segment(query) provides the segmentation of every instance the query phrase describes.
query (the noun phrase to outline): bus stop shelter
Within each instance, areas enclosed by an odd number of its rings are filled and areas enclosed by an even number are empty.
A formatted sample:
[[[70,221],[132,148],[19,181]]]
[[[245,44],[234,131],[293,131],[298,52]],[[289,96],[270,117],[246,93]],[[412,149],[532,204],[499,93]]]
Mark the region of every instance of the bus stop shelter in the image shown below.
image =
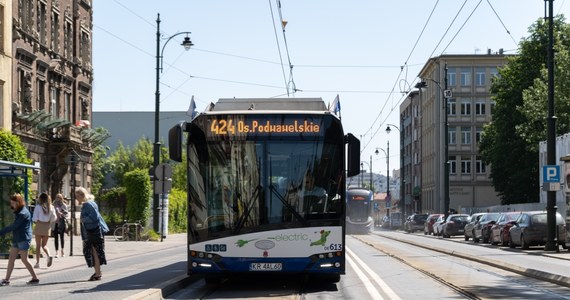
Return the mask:
[[[24,185],[23,194],[24,198],[28,203],[28,193],[29,179],[27,173],[27,169],[37,170],[41,168],[39,166],[26,164],[2,160],[0,160],[0,178],[11,177],[18,177],[24,179]]]

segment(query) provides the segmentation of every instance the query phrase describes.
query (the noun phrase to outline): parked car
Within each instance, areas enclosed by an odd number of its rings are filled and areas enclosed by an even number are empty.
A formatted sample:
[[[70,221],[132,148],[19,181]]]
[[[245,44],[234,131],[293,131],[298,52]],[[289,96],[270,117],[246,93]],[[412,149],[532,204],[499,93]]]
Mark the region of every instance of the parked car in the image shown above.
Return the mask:
[[[402,216],[400,212],[392,212],[390,216],[390,228],[393,229],[397,229],[403,226],[402,221],[402,219],[401,221]]]
[[[475,226],[473,230],[473,242],[478,243],[480,239],[484,243],[488,243],[490,238],[491,228],[496,222],[501,213],[496,212],[494,213],[484,213],[479,220]]]
[[[442,230],[441,230],[443,238],[448,238],[452,236],[459,235],[463,235],[465,226],[469,221],[469,214],[450,214],[447,218],[443,224],[442,222]]]
[[[470,217],[470,218],[469,222],[465,225],[464,230],[464,237],[465,241],[467,241],[474,236],[473,231],[475,226],[481,217],[484,213],[473,213]]]
[[[434,223],[433,226],[434,235],[436,236],[440,236],[442,234],[442,230],[443,224],[444,223],[446,219],[444,214],[441,214]]]
[[[411,214],[413,215],[409,216],[404,224],[404,229],[405,231],[410,233],[416,231],[422,230],[424,227],[425,222],[428,216],[427,214]]]
[[[495,224],[491,228],[490,243],[495,245],[496,244],[500,244],[503,246],[507,246],[509,243],[509,231],[512,226],[518,217],[522,212],[505,212],[501,213]]]
[[[434,229],[433,225],[442,214],[430,214],[426,219],[426,220],[424,223],[424,233],[425,235],[434,234]]]
[[[547,226],[547,211],[530,211],[528,212],[522,212],[509,230],[509,245],[512,249],[519,245],[520,245],[522,249],[529,249],[530,246],[541,246],[546,244],[548,231]],[[566,249],[566,226],[561,214],[556,212],[557,241],[559,245]]]

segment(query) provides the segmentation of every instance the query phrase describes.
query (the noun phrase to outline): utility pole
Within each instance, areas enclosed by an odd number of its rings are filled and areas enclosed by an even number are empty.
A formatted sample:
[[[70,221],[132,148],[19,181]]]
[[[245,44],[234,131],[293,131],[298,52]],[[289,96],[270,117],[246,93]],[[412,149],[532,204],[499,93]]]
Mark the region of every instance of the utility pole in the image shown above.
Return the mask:
[[[449,146],[448,119],[448,99],[447,95],[448,83],[448,69],[447,64],[445,64],[444,75],[444,136],[445,134],[444,157],[443,161],[444,163],[444,212],[446,219],[450,209],[449,186],[449,157],[448,150]]]
[[[555,142],[556,136],[555,128],[556,120],[554,113],[554,56],[553,15],[553,0],[548,0],[549,4],[548,21],[549,25],[548,30],[549,34],[547,68],[548,66],[548,108],[547,131],[547,165],[551,166],[556,165],[556,160],[555,156],[556,146]],[[558,251],[559,249],[557,242],[556,227],[556,190],[548,190],[547,193],[547,240],[545,246],[545,251]]]

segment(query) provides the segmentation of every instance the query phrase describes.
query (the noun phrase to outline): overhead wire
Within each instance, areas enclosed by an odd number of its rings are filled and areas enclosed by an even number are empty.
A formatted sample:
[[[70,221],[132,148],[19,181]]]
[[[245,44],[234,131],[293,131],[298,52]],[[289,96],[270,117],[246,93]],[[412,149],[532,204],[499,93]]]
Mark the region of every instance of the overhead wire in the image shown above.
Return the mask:
[[[445,53],[445,51],[451,44],[457,36],[461,31],[465,25],[466,24],[482,2],[482,0],[480,0],[472,11],[464,22],[453,37],[451,39],[447,45],[442,51],[441,54]]]
[[[273,10],[273,7],[271,3],[271,0],[268,0],[269,5],[272,19],[273,23],[275,39],[276,39],[277,48],[279,56],[282,73],[288,97],[290,95],[288,82],[286,77],[285,72],[282,55],[281,51],[281,47],[280,45],[278,36],[277,31],[275,18]]]
[[[283,18],[281,2],[280,0],[276,0],[278,12],[279,12],[279,18],[281,26],[286,55],[289,68],[289,76],[288,87],[291,86],[291,90],[293,94],[296,92],[296,88],[293,76],[293,64],[291,63],[291,59],[285,31],[285,28],[287,23]]]
[[[423,27],[415,43],[407,57],[403,65],[401,66],[400,71],[394,84],[389,95],[380,111],[376,117],[372,124],[364,134],[365,137],[374,127],[377,121],[378,121],[395,90],[396,86],[401,79],[402,74],[405,68],[407,73],[408,68],[407,64],[422,36],[426,28],[432,17],[434,12],[438,5],[439,0],[437,0],[432,9],[430,14],[425,22]],[[401,97],[391,109],[386,118],[379,125],[377,130],[373,133],[368,142],[364,144],[364,146],[361,150],[361,152],[364,151],[372,139],[375,137],[379,130],[383,125],[385,121],[398,105],[404,98]]]
[[[434,54],[441,43],[447,35],[447,34],[452,27],[455,22],[463,9],[465,6],[467,2],[467,0],[465,0],[453,19],[444,33],[441,38],[436,45],[431,53],[428,57],[433,57],[433,53]]]
[[[487,2],[489,6],[492,10],[497,18],[498,18],[499,22],[500,22],[507,33],[511,38],[514,44],[518,46],[518,45],[514,38],[503,22],[502,20],[492,5],[489,1],[490,0],[487,0]]]

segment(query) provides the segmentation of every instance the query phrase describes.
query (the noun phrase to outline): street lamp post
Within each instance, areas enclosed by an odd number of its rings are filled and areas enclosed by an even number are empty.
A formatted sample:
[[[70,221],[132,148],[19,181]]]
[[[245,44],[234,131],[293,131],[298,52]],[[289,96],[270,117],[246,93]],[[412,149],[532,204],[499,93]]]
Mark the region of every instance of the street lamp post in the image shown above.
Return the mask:
[[[364,170],[363,165],[365,162],[368,166],[370,171],[370,190],[373,190],[372,187],[373,180],[372,175],[372,154],[370,157],[370,164],[369,164],[365,161],[361,161],[361,170]],[[364,184],[363,179],[362,180],[363,184],[361,186],[365,185]],[[362,174],[360,177],[362,178]]]
[[[154,176],[157,168],[160,162],[160,137],[159,128],[160,106],[160,74],[162,71],[163,52],[166,46],[171,39],[182,34],[187,34],[181,45],[188,51],[193,44],[188,35],[192,32],[180,32],[173,35],[168,38],[161,49],[160,46],[161,35],[160,30],[160,14],[157,14],[157,18],[156,23],[157,23],[156,42],[156,81],[155,104],[155,122],[154,126],[155,131],[154,134],[155,136],[153,148],[153,168],[151,171],[153,178],[153,229],[158,232],[159,230],[159,198],[154,182],[158,180],[157,176]],[[160,235],[163,235],[162,231]]]
[[[386,155],[387,173],[387,179],[386,198],[386,213],[389,218],[390,216],[390,209],[391,205],[390,201],[391,201],[389,185],[389,140],[387,143],[387,151],[385,151],[381,148],[376,148],[375,154],[378,155],[380,149]]]
[[[386,132],[389,134],[391,131],[391,126],[398,130],[400,134],[400,175],[401,179],[400,190],[400,200],[399,204],[401,215],[401,224],[403,225],[405,221],[405,182],[404,177],[405,177],[404,154],[404,139],[403,134],[399,127],[393,124],[387,124]]]
[[[449,100],[452,96],[451,90],[448,90],[448,69],[447,64],[445,64],[444,71],[444,88],[436,81],[430,78],[425,78],[436,84],[442,93],[443,102],[444,120],[444,141],[444,160],[443,158],[444,166],[444,213],[447,218],[450,208],[449,185],[449,169],[450,165],[449,158],[449,151],[448,112]],[[418,86],[421,90],[422,87],[427,87],[426,83],[422,81]]]

